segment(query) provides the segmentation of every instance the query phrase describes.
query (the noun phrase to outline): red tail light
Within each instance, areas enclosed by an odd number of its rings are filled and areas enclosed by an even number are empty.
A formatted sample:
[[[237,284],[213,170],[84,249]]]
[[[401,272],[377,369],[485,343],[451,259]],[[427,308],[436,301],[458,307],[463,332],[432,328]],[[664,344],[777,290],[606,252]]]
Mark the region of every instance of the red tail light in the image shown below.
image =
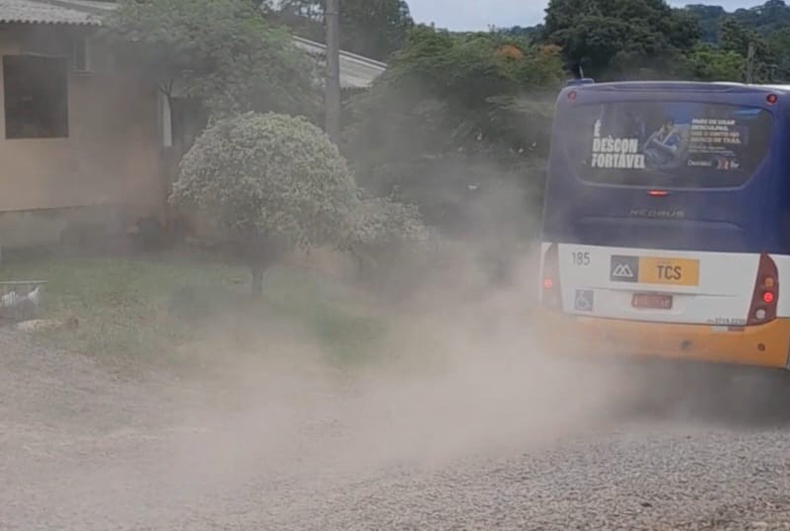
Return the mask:
[[[747,325],[757,325],[766,323],[775,319],[777,314],[777,303],[779,292],[778,271],[775,263],[768,254],[763,253],[760,258],[757,277],[747,321]]]
[[[556,309],[560,309],[562,305],[561,302],[561,292],[559,274],[558,246],[552,243],[544,256],[541,300],[544,306]]]

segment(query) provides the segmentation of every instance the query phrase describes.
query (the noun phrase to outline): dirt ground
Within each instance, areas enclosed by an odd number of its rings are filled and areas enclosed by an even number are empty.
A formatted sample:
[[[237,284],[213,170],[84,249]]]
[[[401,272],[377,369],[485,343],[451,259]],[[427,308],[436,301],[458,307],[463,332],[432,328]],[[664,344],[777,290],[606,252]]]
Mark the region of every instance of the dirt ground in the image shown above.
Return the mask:
[[[179,380],[161,374],[133,380],[117,379],[85,357],[35,347],[21,337],[0,330],[0,526],[1,530],[62,529],[95,530],[257,529],[290,530],[693,529],[790,529],[790,424],[782,421],[754,422],[702,416],[681,405],[662,417],[634,414],[614,405],[625,400],[625,388],[600,370],[545,364],[492,350],[456,366],[403,367],[347,379],[305,362],[241,367],[220,381]],[[462,336],[454,339],[468,351],[483,349]]]

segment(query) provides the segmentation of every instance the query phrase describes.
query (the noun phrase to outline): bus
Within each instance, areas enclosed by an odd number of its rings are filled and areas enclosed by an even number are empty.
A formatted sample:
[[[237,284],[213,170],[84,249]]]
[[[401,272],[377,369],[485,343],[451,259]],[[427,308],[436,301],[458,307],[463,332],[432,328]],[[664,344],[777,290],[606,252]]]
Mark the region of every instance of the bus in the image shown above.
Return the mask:
[[[657,359],[666,358],[764,368],[790,369],[790,86],[686,82],[598,82],[577,79],[564,87],[557,100],[547,171],[541,241],[541,336],[548,350]]]

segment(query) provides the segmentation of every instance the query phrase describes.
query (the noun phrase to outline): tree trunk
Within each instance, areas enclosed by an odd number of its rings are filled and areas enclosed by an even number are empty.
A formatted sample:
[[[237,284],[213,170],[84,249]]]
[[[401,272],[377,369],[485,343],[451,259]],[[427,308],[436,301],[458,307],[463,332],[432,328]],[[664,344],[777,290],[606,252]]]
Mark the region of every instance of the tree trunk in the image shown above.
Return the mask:
[[[252,273],[252,295],[255,297],[262,295],[263,291],[263,278],[264,274],[269,268],[277,263],[284,256],[286,248],[283,244],[269,237],[260,235],[255,235],[246,237],[241,243],[242,247],[241,252]]]
[[[260,297],[263,292],[263,278],[264,268],[257,264],[251,266],[252,278],[252,297]]]

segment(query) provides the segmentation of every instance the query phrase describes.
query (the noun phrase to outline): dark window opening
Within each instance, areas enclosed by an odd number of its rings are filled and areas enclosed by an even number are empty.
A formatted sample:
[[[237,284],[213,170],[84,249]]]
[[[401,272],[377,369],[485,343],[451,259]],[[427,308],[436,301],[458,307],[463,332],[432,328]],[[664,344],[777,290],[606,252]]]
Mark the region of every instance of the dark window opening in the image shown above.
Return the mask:
[[[3,64],[6,138],[11,139],[34,138],[59,138],[68,137],[68,115],[67,60],[64,58],[19,55],[3,57]]]
[[[77,38],[74,43],[74,69],[78,72],[89,72],[88,49],[88,44],[86,39],[82,38]]]

